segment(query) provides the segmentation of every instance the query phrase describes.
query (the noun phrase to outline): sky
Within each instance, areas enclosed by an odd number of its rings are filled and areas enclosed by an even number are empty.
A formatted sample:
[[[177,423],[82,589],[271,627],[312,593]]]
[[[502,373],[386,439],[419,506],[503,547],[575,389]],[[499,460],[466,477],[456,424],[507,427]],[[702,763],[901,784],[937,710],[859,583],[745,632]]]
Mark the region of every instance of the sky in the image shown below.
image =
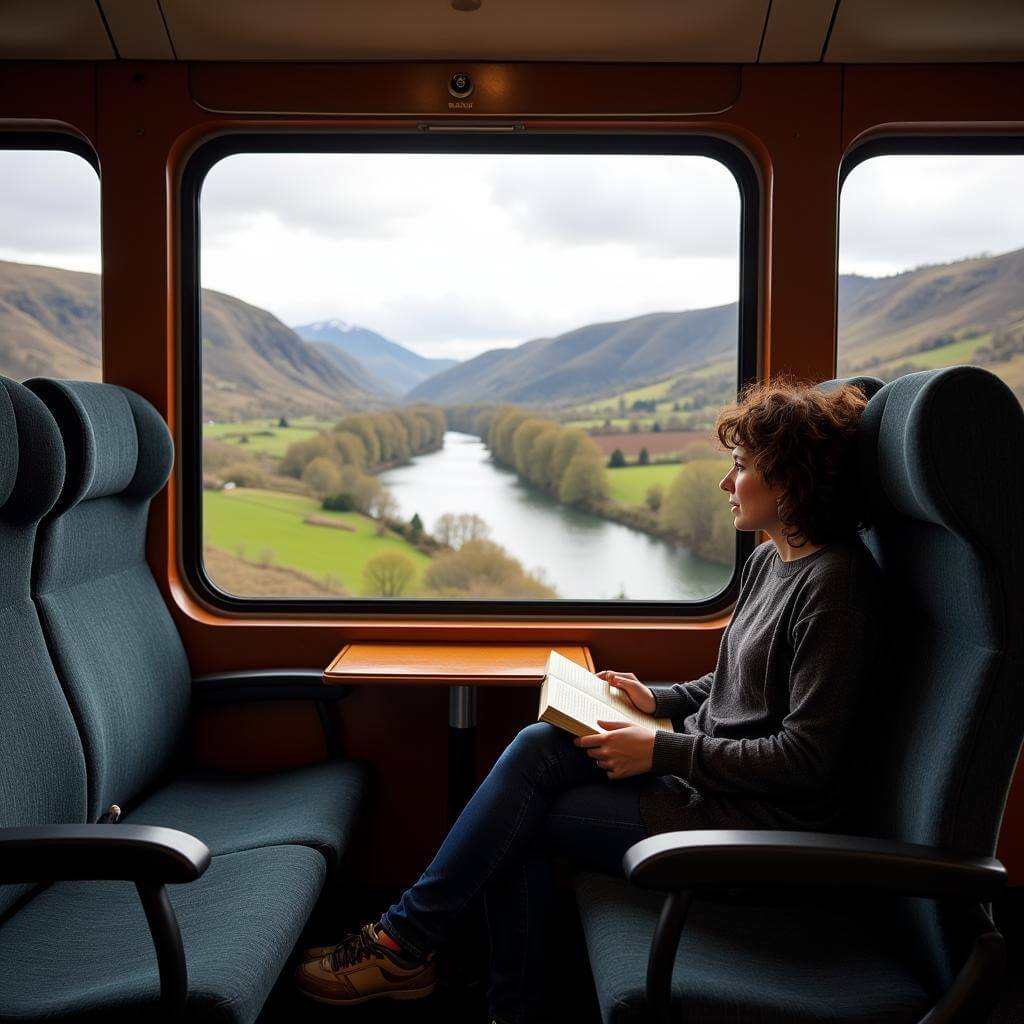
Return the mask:
[[[588,324],[659,311],[701,308],[735,301],[738,293],[739,194],[730,172],[710,158],[669,155],[242,154],[226,158],[209,171],[200,199],[202,284],[269,310],[289,325],[334,318],[369,328],[423,355],[461,359]],[[890,156],[869,160],[852,170],[841,195],[840,272],[884,277],[920,265],[1024,247],[1024,156]],[[95,172],[82,158],[62,152],[0,151],[0,259],[99,272],[99,187]]]

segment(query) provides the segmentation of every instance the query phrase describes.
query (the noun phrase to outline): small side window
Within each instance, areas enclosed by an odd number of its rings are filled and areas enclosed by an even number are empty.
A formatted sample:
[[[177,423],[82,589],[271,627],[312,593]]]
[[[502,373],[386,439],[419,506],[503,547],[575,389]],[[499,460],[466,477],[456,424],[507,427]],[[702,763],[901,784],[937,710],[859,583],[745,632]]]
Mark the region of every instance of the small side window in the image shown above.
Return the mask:
[[[37,375],[98,380],[102,377],[100,301],[100,181],[90,152],[71,138],[49,135],[0,135],[0,374],[21,381]]]
[[[1024,269],[1024,139],[930,139],[924,140],[880,140],[855,156],[841,189],[839,254],[838,377],[864,373],[889,381],[906,373],[960,364],[980,365],[998,375],[1024,400],[1024,304],[1021,293]]]

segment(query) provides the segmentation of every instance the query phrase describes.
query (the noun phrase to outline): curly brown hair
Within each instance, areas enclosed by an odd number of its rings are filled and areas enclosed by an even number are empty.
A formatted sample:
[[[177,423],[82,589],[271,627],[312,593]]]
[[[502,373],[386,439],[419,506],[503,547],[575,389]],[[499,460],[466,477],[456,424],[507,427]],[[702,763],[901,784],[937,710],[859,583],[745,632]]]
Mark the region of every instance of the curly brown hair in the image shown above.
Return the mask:
[[[735,404],[720,411],[716,425],[717,436],[728,452],[741,445],[768,486],[784,489],[777,507],[785,538],[796,549],[810,542],[819,545],[847,538],[870,526],[859,492],[855,445],[858,424],[867,400],[857,384],[845,384],[824,392],[811,382],[783,374],[743,387]]]

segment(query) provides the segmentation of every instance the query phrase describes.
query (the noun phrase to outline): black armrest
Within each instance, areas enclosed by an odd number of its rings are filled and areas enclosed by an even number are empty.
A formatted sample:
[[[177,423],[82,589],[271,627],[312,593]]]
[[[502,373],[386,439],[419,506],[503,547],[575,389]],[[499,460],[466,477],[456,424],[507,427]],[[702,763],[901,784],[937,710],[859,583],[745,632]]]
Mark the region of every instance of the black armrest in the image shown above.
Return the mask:
[[[207,674],[194,677],[192,681],[193,698],[204,705],[256,701],[285,700],[308,700],[334,702],[349,696],[353,688],[342,685],[328,685],[324,683],[322,669],[294,668],[245,670]]]
[[[184,832],[162,827],[121,825],[59,824],[0,829],[0,883],[45,882],[69,880],[124,880],[139,883],[183,883],[197,880],[210,864],[210,850],[200,840]]]
[[[341,745],[335,725],[326,706],[351,695],[352,686],[325,684],[322,669],[294,668],[279,668],[215,673],[192,677],[192,691],[195,702],[204,706],[213,706],[233,703],[284,700],[305,700],[314,702],[324,735],[328,756],[333,759],[341,754]]]
[[[956,896],[988,902],[1007,885],[1007,872],[995,858],[966,856],[947,850],[868,837],[809,832],[764,830],[694,830],[659,834],[634,844],[623,857],[623,868],[630,882],[641,887],[664,890],[697,889],[719,886],[755,886],[848,888],[931,897]]]

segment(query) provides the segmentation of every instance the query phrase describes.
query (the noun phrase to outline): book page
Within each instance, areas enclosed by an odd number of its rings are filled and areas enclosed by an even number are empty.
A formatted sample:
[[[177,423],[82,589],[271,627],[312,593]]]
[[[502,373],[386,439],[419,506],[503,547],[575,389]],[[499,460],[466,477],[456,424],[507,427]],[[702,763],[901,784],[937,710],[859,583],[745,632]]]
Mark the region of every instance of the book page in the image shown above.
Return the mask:
[[[551,651],[548,661],[547,671],[606,706],[606,711],[600,717],[610,720],[623,720],[641,724],[649,724],[649,717],[638,712],[626,694],[555,651]]]
[[[602,702],[595,700],[586,693],[567,684],[556,676],[549,676],[546,706],[554,709],[587,727],[592,734],[604,731],[597,724],[598,719],[604,719],[608,709]]]

